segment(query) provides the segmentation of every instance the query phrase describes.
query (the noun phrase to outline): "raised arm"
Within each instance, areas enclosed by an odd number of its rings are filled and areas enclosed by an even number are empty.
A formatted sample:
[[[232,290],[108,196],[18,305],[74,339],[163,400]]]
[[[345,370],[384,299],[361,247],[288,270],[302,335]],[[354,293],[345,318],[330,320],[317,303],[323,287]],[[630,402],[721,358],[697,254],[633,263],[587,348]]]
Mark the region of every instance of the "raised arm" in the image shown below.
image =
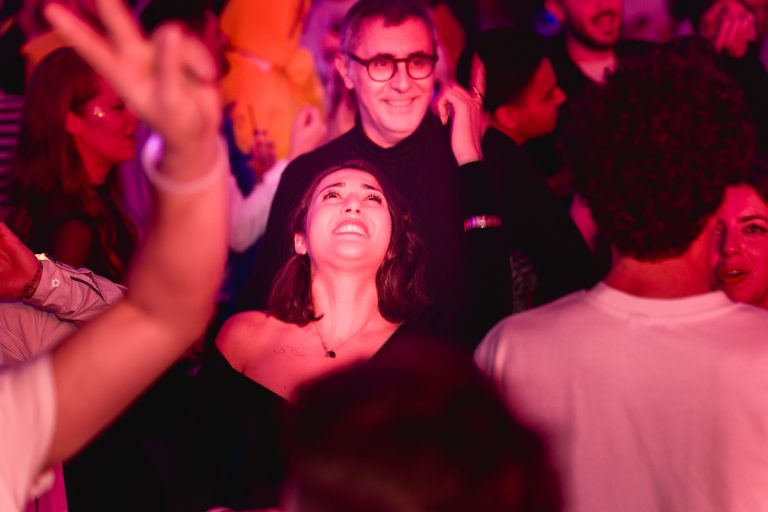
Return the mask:
[[[447,124],[452,119],[451,134],[451,146],[457,162],[461,166],[471,162],[482,160],[481,142],[483,133],[482,100],[478,91],[471,94],[455,83],[444,83],[439,96],[436,101],[437,112],[443,124]]]
[[[225,184],[226,158],[217,135],[221,112],[212,58],[197,40],[186,37],[178,27],[166,26],[145,41],[119,0],[96,0],[108,35],[100,36],[61,7],[54,4],[45,9],[51,23],[115,89],[133,109],[162,137],[164,147],[155,172],[149,174],[156,187],[156,206],[145,241],[132,264],[128,279],[128,294],[124,300],[78,332],[52,355],[57,407],[54,434],[46,462],[50,464],[67,458],[110,421],[203,333],[213,308],[213,300],[221,279],[226,250],[226,199]]]

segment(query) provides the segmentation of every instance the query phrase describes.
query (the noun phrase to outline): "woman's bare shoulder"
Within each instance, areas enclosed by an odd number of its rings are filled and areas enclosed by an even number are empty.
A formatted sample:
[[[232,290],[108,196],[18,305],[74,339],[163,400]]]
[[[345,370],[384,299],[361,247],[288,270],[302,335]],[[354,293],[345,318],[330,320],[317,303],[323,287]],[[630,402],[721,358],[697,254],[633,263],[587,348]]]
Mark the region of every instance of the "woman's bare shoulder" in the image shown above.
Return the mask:
[[[235,369],[241,371],[245,362],[251,359],[254,355],[264,348],[265,341],[271,338],[270,332],[277,328],[276,323],[282,323],[262,311],[249,311],[234,315],[225,322],[219,332],[216,339],[216,345],[223,355]]]

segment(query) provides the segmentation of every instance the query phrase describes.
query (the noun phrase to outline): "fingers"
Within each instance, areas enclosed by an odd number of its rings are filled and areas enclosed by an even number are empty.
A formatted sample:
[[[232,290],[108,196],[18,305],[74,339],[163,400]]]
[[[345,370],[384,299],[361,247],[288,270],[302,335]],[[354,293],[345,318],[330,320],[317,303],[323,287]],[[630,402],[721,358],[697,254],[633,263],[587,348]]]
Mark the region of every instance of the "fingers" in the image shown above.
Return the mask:
[[[437,100],[436,105],[439,117],[443,125],[447,123],[450,117],[452,111],[450,106],[449,101],[445,95],[441,94]]]
[[[322,114],[316,107],[305,107],[298,112],[293,126],[294,132],[314,131],[326,128],[324,126],[325,123]]]
[[[729,1],[710,11],[705,17],[705,21],[712,35],[710,36],[718,51],[725,51],[735,57],[741,57],[746,52],[749,42],[755,39],[756,35],[754,15],[745,8],[741,3]]]
[[[163,85],[159,88],[163,95],[163,102],[167,105],[173,102],[177,92],[181,89],[183,82],[181,70],[182,65],[180,51],[181,31],[176,25],[170,24],[162,27],[153,34],[152,38],[157,50],[157,66],[158,80]]]
[[[451,82],[445,82],[442,86],[436,104],[437,111],[442,124],[446,124],[457,109],[471,100],[468,93],[462,88],[456,84]]]
[[[97,33],[89,26],[59,4],[52,3],[45,7],[44,13],[49,22],[63,38],[77,50],[99,73],[103,74],[108,65],[113,59],[113,52],[102,36]]]
[[[478,92],[470,93],[457,84],[453,83],[446,83],[441,90],[440,96],[436,104],[440,118],[443,124],[446,124],[451,115],[460,113],[458,111],[469,113],[470,111],[481,110],[482,106],[482,95]]]
[[[140,32],[124,3],[120,0],[97,0],[97,4],[99,15],[109,35],[111,41],[120,53],[126,52],[144,43],[144,38]]]

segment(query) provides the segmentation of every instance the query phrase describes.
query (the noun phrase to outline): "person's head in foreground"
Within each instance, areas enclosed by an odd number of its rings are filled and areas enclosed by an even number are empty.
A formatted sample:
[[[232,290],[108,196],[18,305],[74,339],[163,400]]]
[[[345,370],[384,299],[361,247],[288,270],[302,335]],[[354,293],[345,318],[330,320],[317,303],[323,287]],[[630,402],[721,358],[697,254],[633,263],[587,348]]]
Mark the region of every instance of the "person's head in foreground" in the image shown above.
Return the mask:
[[[712,266],[714,286],[726,292],[731,299],[768,309],[768,173],[764,170],[753,170],[743,180],[727,189],[723,203],[717,213],[712,249]]]
[[[412,224],[411,216],[404,202],[385,178],[371,165],[359,160],[332,167],[318,175],[309,186],[292,216],[289,225],[294,241],[294,254],[276,275],[268,305],[269,314],[280,320],[302,326],[317,319],[312,293],[312,282],[319,276],[349,274],[375,281],[379,300],[379,310],[384,319],[393,322],[401,322],[411,313],[424,305],[423,268],[420,243]]]
[[[508,411],[493,385],[483,377],[467,355],[447,344],[415,338],[367,363],[357,365],[305,386],[298,394],[298,412],[289,418],[287,433],[292,472],[285,494],[285,510],[308,512],[348,512],[364,510],[370,512],[533,511],[544,512],[560,510],[560,496],[557,481],[549,465],[547,451],[538,436],[518,422]]]
[[[697,241],[720,204],[727,185],[747,170],[753,145],[753,129],[746,119],[744,101],[740,87],[713,65],[714,50],[707,41],[692,38],[673,41],[644,58],[618,69],[592,100],[580,105],[589,112],[576,112],[564,138],[568,164],[574,173],[577,187],[589,206],[599,230],[621,256],[648,263],[682,256]]]

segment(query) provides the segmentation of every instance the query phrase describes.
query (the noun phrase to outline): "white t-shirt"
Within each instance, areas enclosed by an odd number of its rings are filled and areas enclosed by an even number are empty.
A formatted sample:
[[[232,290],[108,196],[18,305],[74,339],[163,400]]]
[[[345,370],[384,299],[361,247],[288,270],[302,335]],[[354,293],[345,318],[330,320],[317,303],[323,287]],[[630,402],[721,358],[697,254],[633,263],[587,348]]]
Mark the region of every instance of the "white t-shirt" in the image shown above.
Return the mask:
[[[40,476],[43,463],[52,439],[55,417],[55,398],[52,369],[49,357],[45,357],[30,363],[0,372],[0,510],[12,512],[22,510],[29,496],[33,486]]]
[[[668,300],[634,297],[599,283],[593,290],[576,292],[553,303],[503,320],[486,336],[475,354],[476,363],[497,382],[512,408],[547,437],[564,487],[566,510],[580,512],[638,512],[669,511],[724,512],[768,510],[768,312],[746,305],[733,303],[721,292]]]

